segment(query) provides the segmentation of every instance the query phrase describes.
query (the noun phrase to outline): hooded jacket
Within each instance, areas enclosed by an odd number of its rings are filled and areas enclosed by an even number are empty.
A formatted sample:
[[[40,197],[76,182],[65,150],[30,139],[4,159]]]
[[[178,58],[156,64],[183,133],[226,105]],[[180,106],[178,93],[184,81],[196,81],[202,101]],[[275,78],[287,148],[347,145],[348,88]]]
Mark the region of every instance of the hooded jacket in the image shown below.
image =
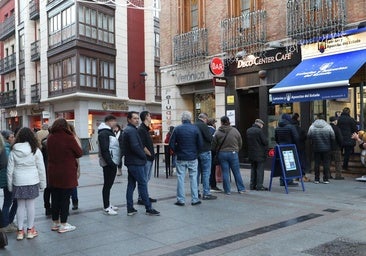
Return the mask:
[[[332,145],[334,145],[335,140],[335,136],[334,132],[332,128],[325,120],[321,119],[316,119],[310,127],[308,133],[308,137],[311,141],[313,152],[330,152],[332,149]]]
[[[299,143],[300,138],[297,130],[295,126],[290,123],[291,122],[285,119],[281,119],[278,124],[278,126],[275,130],[275,139],[276,143],[281,144],[294,144],[298,145]]]
[[[34,154],[33,154],[30,146],[28,142],[18,143],[14,144],[9,156],[7,171],[7,178],[8,188],[11,192],[13,185],[18,186],[23,186],[34,185],[39,184],[41,189],[46,188],[46,177],[45,170],[42,153],[38,148]]]
[[[75,138],[74,134],[70,131],[65,129],[56,129],[58,130],[53,130],[47,139],[48,165],[48,179],[50,187],[65,189],[75,188],[78,184],[77,175],[78,170],[78,166],[77,158],[80,158],[82,155],[82,150]]]
[[[105,123],[101,123],[98,128],[98,139],[99,151],[98,153],[100,166],[102,167],[109,166],[113,167],[119,165],[119,164],[121,160],[121,153],[119,141],[116,137],[110,126],[106,125]]]
[[[221,144],[220,152],[224,151],[229,152],[239,152],[239,151],[242,147],[242,138],[238,130],[235,128],[228,125],[221,125],[215,133],[214,136],[212,143],[212,150],[217,151]],[[224,140],[226,133],[228,135],[227,136],[224,142]]]

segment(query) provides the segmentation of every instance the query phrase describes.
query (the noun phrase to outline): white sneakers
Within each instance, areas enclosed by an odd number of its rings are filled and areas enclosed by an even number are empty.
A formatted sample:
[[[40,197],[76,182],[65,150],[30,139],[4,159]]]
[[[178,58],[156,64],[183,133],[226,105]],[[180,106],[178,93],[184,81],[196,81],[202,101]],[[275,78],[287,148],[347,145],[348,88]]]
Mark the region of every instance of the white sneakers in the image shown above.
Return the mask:
[[[63,226],[62,224],[59,226],[58,233],[63,233],[73,231],[77,228],[76,227],[68,223],[65,223]]]
[[[111,205],[109,207],[104,209],[103,212],[105,215],[109,215],[111,216],[119,214],[117,213],[118,207]]]

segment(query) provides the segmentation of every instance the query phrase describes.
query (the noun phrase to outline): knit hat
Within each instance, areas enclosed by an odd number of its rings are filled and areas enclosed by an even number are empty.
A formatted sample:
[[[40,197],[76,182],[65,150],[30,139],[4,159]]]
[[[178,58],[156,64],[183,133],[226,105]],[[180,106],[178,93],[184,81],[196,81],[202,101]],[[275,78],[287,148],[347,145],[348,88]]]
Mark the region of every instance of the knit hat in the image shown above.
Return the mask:
[[[264,125],[264,121],[260,119],[256,119],[255,122],[256,123]]]
[[[291,119],[292,119],[290,115],[286,114],[283,114],[282,117],[283,120],[291,121]]]
[[[9,138],[11,134],[15,134],[11,131],[9,130],[3,130],[2,132],[1,130],[1,134],[7,141],[8,139]]]
[[[330,122],[334,122],[334,121],[338,120],[338,118],[334,116],[332,116],[329,118]]]

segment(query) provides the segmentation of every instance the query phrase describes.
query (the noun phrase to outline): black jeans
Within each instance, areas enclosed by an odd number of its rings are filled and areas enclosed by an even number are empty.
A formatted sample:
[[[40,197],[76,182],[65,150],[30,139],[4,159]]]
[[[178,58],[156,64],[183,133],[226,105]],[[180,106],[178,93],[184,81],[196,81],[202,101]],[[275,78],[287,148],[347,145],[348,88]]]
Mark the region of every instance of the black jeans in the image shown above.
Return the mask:
[[[70,202],[69,200],[72,190],[73,189],[52,188],[51,190],[52,210],[52,220],[57,222],[59,219],[61,223],[66,223],[69,213],[69,206]]]
[[[250,187],[252,188],[260,189],[263,187],[264,173],[264,162],[252,161],[251,164],[251,168]]]
[[[216,166],[214,162],[214,158],[216,154],[216,151],[211,151],[211,170],[210,177],[209,181],[210,185],[211,188],[215,188],[217,187],[216,174]]]
[[[115,177],[116,177],[117,167],[116,165],[112,166],[108,166],[108,165],[104,167],[103,166],[103,171],[104,183],[103,187],[102,192],[103,201],[104,209],[108,208],[110,205],[110,191],[114,183]]]
[[[352,152],[354,148],[354,146],[344,146],[344,155],[343,164],[342,168],[345,170],[349,169],[348,168],[349,159]]]
[[[314,152],[314,167],[315,177],[315,181],[319,181],[320,177],[320,172],[319,170],[321,161],[323,164],[323,181],[328,181],[330,173],[330,166],[331,152]]]
[[[47,186],[44,190],[43,198],[44,200],[44,208],[49,209],[47,208],[51,208],[51,201],[50,203],[51,195],[51,188]]]

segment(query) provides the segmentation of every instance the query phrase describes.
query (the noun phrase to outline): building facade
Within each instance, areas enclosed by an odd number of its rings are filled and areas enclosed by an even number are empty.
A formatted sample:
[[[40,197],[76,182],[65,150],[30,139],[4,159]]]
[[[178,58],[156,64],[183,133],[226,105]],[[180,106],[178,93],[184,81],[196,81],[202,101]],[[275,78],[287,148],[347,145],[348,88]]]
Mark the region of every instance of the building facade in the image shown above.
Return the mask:
[[[216,118],[225,115],[229,116],[232,124],[238,127],[244,138],[246,129],[250,127],[256,118],[260,118],[266,122],[265,130],[271,146],[275,145],[274,130],[282,113],[290,114],[299,113],[303,127],[307,129],[317,113],[324,113],[329,116],[334,114],[334,110],[349,106],[355,117],[360,110],[360,86],[350,86],[351,101],[317,99],[313,101],[292,101],[276,103],[272,101],[271,89],[294,70],[304,59],[301,53],[309,54],[309,47],[314,47],[319,54],[318,46],[322,48],[320,43],[348,36],[351,29],[356,34],[361,32],[366,16],[362,11],[366,6],[366,1],[318,0],[283,1],[279,0],[235,0],[216,1],[182,0],[178,1],[162,1],[161,23],[161,48],[168,49],[161,54],[162,72],[162,110],[163,130],[167,131],[168,126],[179,124],[180,113],[185,109],[197,113],[203,111]],[[222,57],[225,67],[224,79],[227,86],[212,86],[212,80],[214,76],[209,70],[209,64],[213,57]],[[240,154],[242,163],[247,161],[247,148],[244,141],[244,147]],[[366,80],[358,75],[358,81]],[[358,49],[366,46],[361,42]]]
[[[153,8],[144,8],[158,6],[158,1],[129,1],[123,4],[106,5],[95,1],[59,0],[41,1],[37,0],[25,1],[1,1],[0,15],[1,29],[0,34],[3,69],[0,73],[2,81],[0,109],[2,118],[1,129],[14,129],[24,126],[32,128],[40,128],[42,123],[52,123],[57,117],[63,117],[75,126],[76,132],[83,142],[84,153],[97,151],[97,128],[107,114],[115,114],[121,126],[126,124],[126,113],[131,110],[141,111],[148,110],[152,113],[157,137],[159,137],[161,124],[160,87],[159,76],[155,74],[159,66],[159,57],[156,53],[157,38],[159,20]],[[12,25],[11,29],[6,30],[8,22]]]

